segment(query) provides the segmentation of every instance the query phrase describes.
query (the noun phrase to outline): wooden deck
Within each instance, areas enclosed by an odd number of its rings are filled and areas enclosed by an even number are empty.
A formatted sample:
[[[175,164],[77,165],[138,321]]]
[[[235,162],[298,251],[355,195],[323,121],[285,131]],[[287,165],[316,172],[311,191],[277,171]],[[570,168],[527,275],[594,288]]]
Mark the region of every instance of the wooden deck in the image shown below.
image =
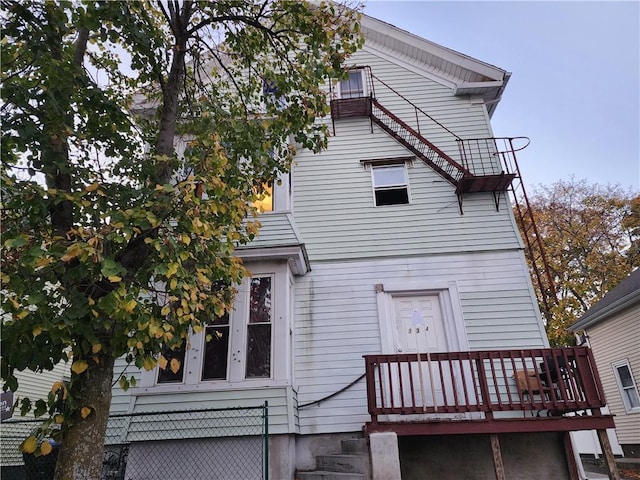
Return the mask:
[[[613,417],[600,412],[606,403],[602,387],[591,352],[587,347],[538,349],[407,354],[379,355],[365,355],[367,386],[368,408],[371,418],[365,428],[368,433],[392,431],[400,435],[438,435],[476,433],[563,432],[594,429],[600,430],[614,427]]]

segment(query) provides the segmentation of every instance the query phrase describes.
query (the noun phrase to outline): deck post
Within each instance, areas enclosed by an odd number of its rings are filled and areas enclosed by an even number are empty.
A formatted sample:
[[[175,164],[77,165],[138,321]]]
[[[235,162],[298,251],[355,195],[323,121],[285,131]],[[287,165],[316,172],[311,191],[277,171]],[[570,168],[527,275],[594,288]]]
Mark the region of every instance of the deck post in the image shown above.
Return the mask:
[[[499,438],[497,434],[490,434],[490,438],[492,450],[496,480],[506,480],[505,472],[502,458],[500,445]]]
[[[596,432],[601,446],[602,452],[605,462],[607,469],[607,473],[610,480],[620,480],[620,477],[615,459],[608,436],[606,429],[597,429]]]

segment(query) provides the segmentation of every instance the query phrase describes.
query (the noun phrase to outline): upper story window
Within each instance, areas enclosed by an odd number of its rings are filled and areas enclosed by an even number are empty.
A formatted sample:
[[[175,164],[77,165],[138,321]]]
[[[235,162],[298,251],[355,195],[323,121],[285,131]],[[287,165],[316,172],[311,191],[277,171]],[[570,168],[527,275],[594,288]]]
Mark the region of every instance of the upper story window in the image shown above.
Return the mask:
[[[629,362],[626,359],[615,363],[614,362],[613,367],[616,379],[621,395],[625,409],[627,413],[640,412],[640,397],[637,386],[634,379]]]
[[[263,192],[257,200],[253,204],[258,210],[261,213],[274,211],[274,202],[273,181],[263,185]]]
[[[364,77],[364,69],[355,69],[348,72],[348,77],[340,81],[339,85],[340,93],[340,98],[345,99],[354,98],[358,98],[366,96]]]
[[[396,165],[374,166],[371,167],[373,187],[376,206],[392,205],[399,204],[409,204],[409,198],[407,173],[405,164]]]

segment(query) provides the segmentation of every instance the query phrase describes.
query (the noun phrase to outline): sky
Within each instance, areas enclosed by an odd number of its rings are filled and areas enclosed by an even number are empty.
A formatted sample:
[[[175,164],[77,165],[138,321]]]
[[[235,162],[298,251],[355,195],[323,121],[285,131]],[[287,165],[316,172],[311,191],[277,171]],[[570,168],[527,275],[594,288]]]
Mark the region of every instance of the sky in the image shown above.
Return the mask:
[[[517,156],[524,184],[528,190],[574,177],[603,185],[617,184],[634,192],[640,192],[640,1],[498,1],[436,1],[366,0],[364,13],[454,50],[513,73],[492,120],[494,136],[527,136],[532,143]]]

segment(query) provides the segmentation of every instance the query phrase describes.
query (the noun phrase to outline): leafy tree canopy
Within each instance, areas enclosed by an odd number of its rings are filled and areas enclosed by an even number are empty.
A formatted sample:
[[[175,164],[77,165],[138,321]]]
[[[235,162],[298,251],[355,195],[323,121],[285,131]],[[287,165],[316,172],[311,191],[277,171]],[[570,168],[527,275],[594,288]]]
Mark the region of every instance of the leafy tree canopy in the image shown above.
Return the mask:
[[[619,186],[591,184],[586,181],[572,178],[567,181],[560,181],[548,186],[538,186],[529,198],[537,227],[543,243],[551,276],[557,293],[557,304],[551,308],[551,317],[547,319],[547,334],[552,345],[565,345],[573,343],[573,335],[566,329],[640,264],[640,196]],[[542,306],[541,294],[536,284],[536,292]]]
[[[63,445],[56,478],[96,478],[101,459],[84,461],[77,454],[90,436],[101,447],[108,412],[114,359],[123,356],[139,367],[153,369],[163,348],[174,346],[232,305],[233,286],[246,274],[233,249],[252,240],[257,230],[252,203],[263,194],[263,184],[289,168],[297,146],[317,151],[326,146],[327,126],[314,120],[327,113],[326,80],[341,76],[347,57],[361,45],[357,11],[334,3],[261,0],[99,2],[2,0],[2,133],[1,168],[2,194],[2,377],[6,389],[17,389],[16,370],[46,371],[62,360],[72,359],[70,386],[55,385],[48,400],[21,399],[22,413],[35,408],[36,415],[55,414],[56,399],[65,398],[65,407],[48,421],[62,423]],[[126,388],[131,379],[119,379]]]

